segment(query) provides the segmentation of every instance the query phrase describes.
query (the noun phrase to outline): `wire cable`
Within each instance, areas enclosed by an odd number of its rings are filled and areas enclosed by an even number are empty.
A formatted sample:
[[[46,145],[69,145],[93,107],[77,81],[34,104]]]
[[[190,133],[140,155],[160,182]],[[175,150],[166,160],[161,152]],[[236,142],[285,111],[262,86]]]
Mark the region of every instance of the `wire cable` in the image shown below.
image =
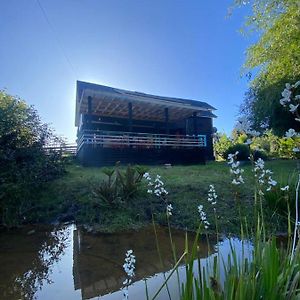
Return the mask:
[[[50,31],[51,31],[56,42],[68,64],[76,79],[78,78],[76,70],[70,60],[64,48],[57,35],[56,34],[55,30],[49,19],[45,9],[44,8],[41,3],[40,0],[36,0],[37,4],[41,11],[43,16],[44,16],[45,20],[49,27]]]

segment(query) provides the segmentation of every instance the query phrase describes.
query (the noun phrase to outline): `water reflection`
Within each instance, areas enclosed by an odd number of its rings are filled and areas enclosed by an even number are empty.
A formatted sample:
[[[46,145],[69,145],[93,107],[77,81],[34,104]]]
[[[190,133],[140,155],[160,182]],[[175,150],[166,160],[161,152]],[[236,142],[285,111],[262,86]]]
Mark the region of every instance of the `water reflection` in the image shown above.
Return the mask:
[[[147,284],[150,296],[156,292],[164,280],[164,275],[168,276],[174,264],[168,232],[166,228],[156,228],[162,261],[159,258],[156,246],[155,235],[152,227],[136,232],[131,232],[119,234],[109,234],[93,235],[79,229],[72,225],[59,228],[37,227],[33,233],[32,228],[25,228],[21,230],[6,232],[0,232],[0,299],[34,299],[51,300],[56,299],[60,300],[75,299],[100,299],[107,300],[122,299],[122,283],[125,278],[122,266],[127,249],[134,249],[137,260],[135,281],[129,288],[130,299],[145,299],[145,285]],[[230,250],[230,245],[227,239],[215,246],[216,242],[211,240],[208,244],[205,238],[199,245],[199,254],[201,258],[201,266],[209,265],[218,249],[226,257]],[[173,240],[176,246],[178,257],[183,253],[185,245],[185,233],[177,230],[172,230]],[[178,283],[176,277],[172,277],[169,282],[169,288],[172,295],[172,300],[178,299]],[[180,280],[184,281],[185,275],[185,270],[183,266],[179,268]],[[158,299],[167,299],[167,292],[164,288]],[[238,248],[240,243],[237,239],[234,243]],[[197,264],[195,264],[195,273],[198,269]],[[189,239],[194,240],[191,233]]]
[[[34,229],[30,227],[19,230],[0,232],[0,264],[1,268],[0,277],[0,299],[34,299],[34,296],[38,289],[41,289],[44,283],[51,284],[51,279],[49,276],[51,272],[51,267],[54,262],[58,262],[64,251],[67,246],[66,241],[68,235],[65,228],[61,228],[57,230],[51,231],[45,228],[41,227]]]
[[[157,228],[158,243],[162,259],[161,263],[156,246],[154,230],[150,227],[137,232],[107,235],[99,235],[97,236],[81,232],[79,229],[74,232],[74,267],[73,269],[75,289],[81,289],[82,299],[88,299],[116,291],[120,289],[125,278],[122,266],[124,262],[125,252],[129,249],[133,249],[137,259],[135,282],[151,276],[155,274],[168,271],[172,268],[174,264],[168,231],[166,228]],[[173,241],[176,246],[177,257],[180,257],[184,250],[185,244],[185,233],[177,230],[172,230],[172,235]],[[200,246],[200,257],[206,257],[208,253],[208,245],[205,240]],[[210,248],[213,249],[213,244],[210,244]],[[192,236],[188,239],[192,241]]]

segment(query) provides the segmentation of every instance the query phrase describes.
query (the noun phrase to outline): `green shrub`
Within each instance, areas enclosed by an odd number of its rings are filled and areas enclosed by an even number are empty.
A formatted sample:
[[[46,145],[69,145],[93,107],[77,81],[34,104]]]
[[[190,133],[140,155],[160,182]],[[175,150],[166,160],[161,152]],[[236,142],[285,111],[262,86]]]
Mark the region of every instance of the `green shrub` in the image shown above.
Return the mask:
[[[39,192],[45,183],[56,178],[65,172],[65,162],[61,155],[55,152],[46,153],[44,146],[55,137],[47,125],[41,122],[36,110],[18,98],[9,95],[3,91],[0,91],[0,195],[0,224],[6,226],[13,226],[21,223],[26,220],[31,212],[36,209],[39,198]]]
[[[142,167],[138,166],[134,166],[128,165],[124,171],[121,170],[118,164],[117,164],[114,169],[110,169],[106,168],[101,171],[107,176],[106,180],[101,181],[99,185],[93,187],[92,192],[95,199],[101,207],[118,208],[121,204],[126,204],[135,198],[138,194],[142,179],[146,169]]]
[[[262,150],[255,150],[251,151],[251,152],[255,161],[260,158],[264,160],[267,160],[268,158],[268,156],[266,152]]]
[[[214,141],[214,148],[216,159],[220,159],[224,158],[224,153],[229,147],[233,145],[232,141],[229,139],[225,133],[223,134],[218,133],[215,138]]]
[[[249,148],[247,145],[243,144],[236,144],[231,146],[224,152],[223,157],[225,159],[227,159],[228,155],[229,154],[233,154],[238,151],[237,160],[242,161],[244,161],[249,160],[250,152]]]
[[[298,156],[298,154],[293,151],[294,148],[298,146],[296,145],[299,144],[300,140],[299,138],[293,138],[295,139],[289,138],[280,138],[278,141],[279,146],[278,151],[278,156],[282,158],[297,158]]]

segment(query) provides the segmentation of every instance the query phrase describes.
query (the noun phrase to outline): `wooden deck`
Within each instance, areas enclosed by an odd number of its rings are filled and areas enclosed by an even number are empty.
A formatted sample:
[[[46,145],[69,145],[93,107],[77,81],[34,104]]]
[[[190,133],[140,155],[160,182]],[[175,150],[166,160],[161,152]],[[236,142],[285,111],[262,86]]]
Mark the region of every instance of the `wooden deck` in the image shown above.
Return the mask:
[[[206,135],[191,136],[141,133],[125,132],[100,131],[95,133],[84,132],[78,140],[77,156],[80,162],[86,166],[95,166],[114,165],[118,160],[122,164],[163,164],[167,163],[176,164],[186,164],[205,163],[207,156]]]
[[[153,134],[142,133],[124,132],[103,131],[98,133],[89,133],[87,132],[82,134],[77,143],[78,145],[77,151],[79,152],[83,145],[97,145],[106,148],[140,148],[149,149],[153,148],[157,149],[164,148],[180,149],[185,148],[195,148],[206,147],[206,136],[204,135],[191,136],[181,135]]]

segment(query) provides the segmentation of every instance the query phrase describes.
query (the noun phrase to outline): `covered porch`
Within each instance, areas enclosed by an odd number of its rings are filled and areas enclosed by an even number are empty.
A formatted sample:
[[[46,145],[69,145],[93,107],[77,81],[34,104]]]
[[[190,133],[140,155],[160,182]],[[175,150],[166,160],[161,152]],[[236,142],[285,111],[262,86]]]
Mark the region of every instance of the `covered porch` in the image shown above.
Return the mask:
[[[88,165],[101,165],[112,164],[118,161],[125,163],[149,163],[148,155],[153,157],[153,163],[191,163],[201,162],[212,158],[212,118],[216,116],[211,112],[214,108],[206,103],[198,101],[156,96],[142,93],[126,91],[78,81],[77,88],[76,117],[75,123],[78,128],[77,151],[80,161]]]

